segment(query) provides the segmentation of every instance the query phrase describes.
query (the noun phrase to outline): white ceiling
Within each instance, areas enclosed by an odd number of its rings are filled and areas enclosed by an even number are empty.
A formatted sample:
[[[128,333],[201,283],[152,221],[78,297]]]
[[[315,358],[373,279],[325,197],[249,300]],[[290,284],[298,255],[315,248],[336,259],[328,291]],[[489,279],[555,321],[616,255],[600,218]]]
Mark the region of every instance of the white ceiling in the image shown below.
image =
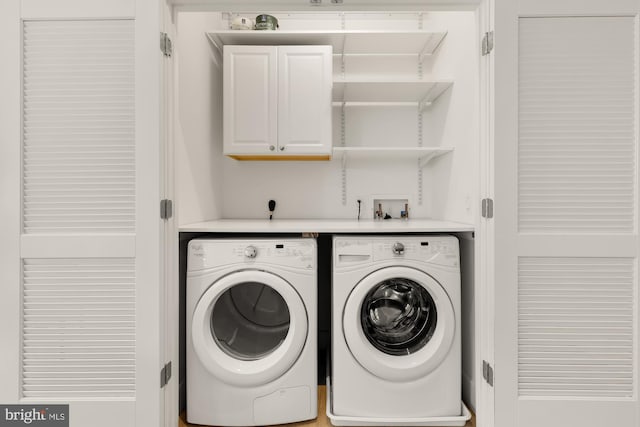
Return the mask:
[[[233,12],[264,10],[271,11],[309,11],[314,10],[320,12],[343,11],[371,11],[434,10],[467,10],[474,9],[480,4],[481,0],[361,0],[344,0],[339,4],[332,3],[333,0],[319,0],[321,4],[311,4],[311,0],[166,0],[168,4],[174,5],[181,10],[226,11],[235,11]]]

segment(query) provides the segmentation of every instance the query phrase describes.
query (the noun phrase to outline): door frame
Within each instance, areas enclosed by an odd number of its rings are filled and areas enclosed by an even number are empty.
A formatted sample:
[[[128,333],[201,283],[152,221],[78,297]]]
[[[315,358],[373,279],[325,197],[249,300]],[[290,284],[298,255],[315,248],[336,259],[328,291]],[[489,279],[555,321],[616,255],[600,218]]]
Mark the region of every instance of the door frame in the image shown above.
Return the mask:
[[[494,269],[495,253],[494,219],[482,217],[480,208],[476,226],[475,279],[475,300],[476,314],[475,337],[476,349],[475,353],[476,409],[476,425],[480,427],[493,427],[495,420],[495,388],[484,377],[484,366],[495,366],[494,346],[495,342],[495,273]],[[494,70],[495,56],[493,52],[479,56],[480,115],[479,198],[478,203],[482,204],[483,199],[495,200],[495,184],[493,164],[495,131],[495,106],[494,101],[495,79]],[[479,50],[481,50],[483,38],[487,33],[494,34],[495,0],[482,0],[477,10]]]
[[[476,426],[481,427],[492,427],[494,423],[494,388],[483,380],[483,361],[488,361],[492,366],[494,359],[494,291],[495,275],[493,267],[495,246],[493,220],[484,219],[478,214],[475,221],[474,244],[474,270],[475,340],[474,385],[476,400]],[[494,81],[493,71],[494,63],[494,54],[484,56],[479,55],[479,96],[480,147],[477,201],[479,207],[482,198],[494,198],[494,182],[492,165],[494,132],[494,103],[493,99]],[[410,0],[397,5],[390,5],[386,0],[368,0],[321,9],[321,11],[417,11],[423,10],[444,11],[474,11],[477,17],[478,51],[480,51],[482,36],[485,32],[493,30],[493,20],[496,0],[452,0],[445,3],[440,0]],[[205,4],[200,0],[163,0],[172,16],[172,23],[176,22],[178,13],[199,11],[206,12],[251,12],[264,9],[264,3],[256,0],[212,0]],[[301,5],[297,0],[284,0],[268,10],[283,12],[309,12],[320,11],[316,6],[305,4]],[[167,323],[177,325],[179,320],[178,311],[169,309]],[[179,242],[178,220],[176,218],[172,241]],[[180,361],[176,352],[172,357],[174,368],[177,373]],[[171,134],[171,138],[167,141],[169,153],[173,150],[175,134]],[[178,331],[166,339],[179,343]],[[177,265],[173,275],[173,283],[178,283],[179,272]],[[176,107],[173,103],[170,108],[174,117],[178,117]],[[171,93],[165,98],[171,102],[176,97]],[[166,418],[165,426],[173,425],[170,418]],[[176,91],[178,85],[174,84],[171,90]],[[179,400],[176,390],[175,403]],[[173,79],[177,79],[176,71]],[[177,382],[172,385],[178,387]]]

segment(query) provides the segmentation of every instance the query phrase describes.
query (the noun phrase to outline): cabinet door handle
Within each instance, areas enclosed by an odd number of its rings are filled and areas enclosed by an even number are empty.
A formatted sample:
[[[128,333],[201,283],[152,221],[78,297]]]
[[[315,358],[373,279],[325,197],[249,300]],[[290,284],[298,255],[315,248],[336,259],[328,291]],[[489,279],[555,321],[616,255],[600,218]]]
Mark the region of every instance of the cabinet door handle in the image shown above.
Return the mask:
[[[276,148],[272,145],[270,145],[269,148],[270,151],[274,151],[275,149]]]
[[[284,151],[285,149],[284,145],[283,147],[282,145],[280,148],[280,151]]]

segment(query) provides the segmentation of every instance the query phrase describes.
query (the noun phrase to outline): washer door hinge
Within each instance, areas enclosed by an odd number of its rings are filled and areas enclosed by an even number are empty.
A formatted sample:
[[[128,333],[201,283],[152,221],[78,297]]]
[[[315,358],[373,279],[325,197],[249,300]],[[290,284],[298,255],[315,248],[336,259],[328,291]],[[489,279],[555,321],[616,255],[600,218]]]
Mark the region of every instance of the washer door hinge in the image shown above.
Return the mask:
[[[168,219],[172,217],[172,201],[168,199],[164,199],[160,201],[160,215],[161,219]]]
[[[483,219],[484,218],[493,218],[494,211],[493,204],[493,200],[490,198],[484,198],[486,199],[482,199],[482,205],[481,210]]]
[[[167,33],[161,31],[160,36],[160,48],[165,57],[171,57],[172,53],[172,42]]]
[[[482,40],[482,56],[486,56],[487,55],[493,50],[494,44],[494,35],[493,31],[488,31],[490,32],[485,32],[485,33]]]
[[[171,378],[172,374],[172,363],[171,361],[164,365],[165,366],[161,369],[160,376],[160,387],[162,388],[168,383]]]
[[[494,383],[494,372],[493,368],[487,361],[483,360],[483,377],[485,381],[489,384],[489,386],[493,387]]]

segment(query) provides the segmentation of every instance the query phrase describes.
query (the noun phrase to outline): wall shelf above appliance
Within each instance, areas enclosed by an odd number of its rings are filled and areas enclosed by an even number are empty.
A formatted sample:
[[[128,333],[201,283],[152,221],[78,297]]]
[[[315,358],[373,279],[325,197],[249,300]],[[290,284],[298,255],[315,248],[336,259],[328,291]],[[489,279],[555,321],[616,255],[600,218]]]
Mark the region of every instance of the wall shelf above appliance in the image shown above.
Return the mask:
[[[334,55],[417,55],[421,57],[428,56],[434,53],[446,35],[446,31],[430,31],[420,30],[392,31],[382,30],[378,31],[356,30],[306,31],[288,31],[284,30],[270,31],[242,30],[218,30],[205,33],[220,53],[224,45],[332,45]]]
[[[417,105],[422,108],[430,105],[445,91],[454,84],[452,80],[400,80],[396,81],[368,80],[347,78],[334,80],[333,89],[333,96],[334,106],[340,106],[343,101],[352,105],[367,105],[368,103],[384,105],[403,105],[398,103],[407,103],[406,105]]]
[[[344,165],[349,158],[355,158],[380,159],[387,160],[391,158],[400,159],[418,159],[420,167],[425,167],[431,160],[453,151],[453,147],[333,147],[333,157],[341,160]]]

